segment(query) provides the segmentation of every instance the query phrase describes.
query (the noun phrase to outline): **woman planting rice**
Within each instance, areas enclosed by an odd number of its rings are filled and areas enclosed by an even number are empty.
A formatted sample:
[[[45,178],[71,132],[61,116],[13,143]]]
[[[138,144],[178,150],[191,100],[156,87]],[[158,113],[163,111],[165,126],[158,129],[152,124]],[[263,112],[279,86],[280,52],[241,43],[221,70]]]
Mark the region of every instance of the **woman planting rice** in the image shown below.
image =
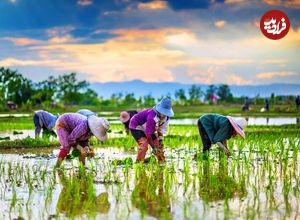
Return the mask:
[[[162,140],[163,134],[166,134],[170,118],[174,115],[172,108],[171,98],[164,98],[153,108],[148,109],[144,110],[133,116],[130,122],[129,127],[132,135],[138,144],[138,152],[136,160],[137,162],[144,161],[146,153],[148,149],[148,145],[152,146],[153,151],[159,162],[165,161],[165,158],[163,148],[163,144]]]
[[[54,127],[57,119],[58,117],[54,115],[53,114],[43,110],[39,110],[34,112],[33,120],[35,127],[35,138],[38,138],[42,129],[43,129],[43,135],[44,133],[56,136],[55,132],[53,130]]]
[[[61,146],[56,165],[56,167],[59,167],[64,159],[70,151],[71,147],[76,148],[80,151],[80,156],[79,158],[82,163],[85,164],[85,158],[88,156],[94,156],[93,150],[88,146],[88,142],[89,138],[93,135],[101,141],[107,140],[107,131],[109,128],[109,122],[104,118],[98,117],[93,115],[86,117],[77,113],[66,113],[59,117],[57,121],[56,126],[58,136]]]
[[[131,110],[127,111],[122,111],[120,114],[120,120],[123,124],[125,128],[126,133],[129,134],[130,129],[129,128],[130,119],[136,114],[139,113],[135,110]]]
[[[245,138],[244,128],[247,126],[247,121],[243,118],[234,118],[229,116],[225,116],[217,114],[205,114],[199,118],[198,123],[198,127],[199,133],[201,137],[203,145],[203,153],[207,153],[210,149],[212,144],[218,144],[219,148],[223,150],[225,154],[229,157],[231,154],[227,146],[227,139],[234,137],[238,134],[243,138]]]

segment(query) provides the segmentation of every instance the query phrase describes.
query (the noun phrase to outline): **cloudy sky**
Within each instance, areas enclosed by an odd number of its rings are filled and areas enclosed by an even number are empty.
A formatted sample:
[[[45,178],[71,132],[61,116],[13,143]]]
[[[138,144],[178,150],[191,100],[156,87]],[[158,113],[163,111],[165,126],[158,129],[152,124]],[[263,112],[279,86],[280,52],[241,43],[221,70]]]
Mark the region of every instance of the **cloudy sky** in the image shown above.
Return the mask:
[[[300,83],[300,0],[164,0],[32,0],[0,0],[0,66],[6,67],[17,70],[34,81],[44,80],[50,76],[66,73],[77,72],[80,78],[93,82],[124,81],[138,79],[150,82],[159,82],[163,81],[189,83],[266,84],[279,82],[290,83]],[[260,19],[263,14],[272,9],[278,9],[284,11],[290,19],[291,27],[287,36],[280,40],[270,40],[261,33],[259,26]]]

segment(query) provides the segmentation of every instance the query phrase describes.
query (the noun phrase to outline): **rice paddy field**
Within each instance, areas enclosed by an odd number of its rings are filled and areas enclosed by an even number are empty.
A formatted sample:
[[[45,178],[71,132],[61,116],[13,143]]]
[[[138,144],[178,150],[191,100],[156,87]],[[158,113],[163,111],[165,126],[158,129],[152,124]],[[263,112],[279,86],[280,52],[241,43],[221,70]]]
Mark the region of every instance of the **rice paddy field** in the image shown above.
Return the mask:
[[[232,155],[229,159],[213,145],[209,156],[200,155],[195,158],[195,154],[201,152],[202,146],[196,125],[192,124],[171,124],[169,128],[169,135],[164,138],[165,152],[167,159],[166,164],[158,164],[148,150],[149,163],[143,164],[134,163],[137,150],[137,145],[131,136],[127,136],[120,124],[112,124],[109,139],[105,142],[99,142],[92,138],[91,145],[95,150],[96,154],[95,158],[87,160],[86,167],[81,166],[76,158],[65,160],[63,167],[55,171],[54,167],[59,148],[57,139],[47,137],[37,140],[32,139],[34,129],[31,117],[0,117],[0,201],[0,219],[300,219],[300,125],[296,123],[283,125],[249,125],[246,129],[246,139],[236,138],[230,139],[228,143]]]

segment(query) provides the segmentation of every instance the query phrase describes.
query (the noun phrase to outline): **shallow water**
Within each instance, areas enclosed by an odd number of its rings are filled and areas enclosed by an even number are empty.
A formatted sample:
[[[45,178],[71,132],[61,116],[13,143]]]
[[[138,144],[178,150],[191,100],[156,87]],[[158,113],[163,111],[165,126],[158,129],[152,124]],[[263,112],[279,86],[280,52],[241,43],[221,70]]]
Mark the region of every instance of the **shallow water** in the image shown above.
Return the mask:
[[[174,150],[166,148],[167,163],[165,166],[153,165],[135,166],[113,166],[111,161],[130,157],[134,160],[136,155],[136,151],[126,151],[120,148],[95,148],[96,158],[87,161],[87,173],[92,173],[94,193],[100,205],[92,205],[87,196],[80,196],[79,202],[80,211],[71,207],[78,207],[73,189],[81,195],[88,195],[85,178],[78,179],[78,159],[65,160],[65,169],[63,176],[59,172],[52,172],[59,149],[39,149],[13,152],[9,151],[2,151],[0,155],[0,209],[3,220],[20,216],[26,219],[47,219],[51,217],[85,219],[91,218],[100,219],[152,219],[156,218],[165,219],[243,219],[247,218],[262,219],[270,218],[275,219],[289,218],[298,219],[300,192],[298,181],[300,176],[299,153],[296,151],[296,159],[293,150],[288,149],[276,156],[276,154],[265,152],[251,145],[252,143],[245,144],[243,151],[238,150],[237,146],[240,142],[234,142],[233,156],[225,163],[219,161],[219,154],[215,147],[212,149],[210,162],[201,161],[197,163],[191,159],[197,149],[183,146]],[[299,139],[287,139],[277,143],[279,147],[283,143],[287,146],[299,145]],[[285,187],[290,186],[292,190],[284,194]],[[289,157],[286,167],[282,161]],[[233,186],[245,187],[243,191]],[[72,198],[72,201],[63,201],[68,197]],[[225,198],[224,191],[230,193]],[[62,179],[66,179],[68,184],[63,183]],[[75,184],[71,191],[68,188]],[[30,190],[29,184],[34,188]],[[149,151],[147,156],[151,156]],[[85,206],[89,206],[86,211]]]
[[[20,130],[16,130],[17,134],[14,134],[14,131],[11,130],[7,131],[0,131],[0,136],[2,139],[3,140],[12,140],[23,139],[27,137],[35,138],[35,134],[34,129],[29,130],[25,129],[18,129]],[[120,131],[113,131],[108,134],[109,136],[109,138],[126,137],[126,135],[124,131],[122,130],[118,130]],[[52,136],[51,135],[50,140],[56,140],[58,139]],[[41,137],[42,135],[42,131],[40,135]]]
[[[19,129],[21,130],[16,130],[17,134],[12,133],[15,131],[1,131],[0,133],[0,137],[2,138],[9,137],[9,140],[23,139],[27,137],[35,138],[35,134],[34,129],[30,130],[23,130]]]
[[[2,114],[1,112],[0,117],[0,118],[13,117],[29,117],[33,115],[34,114],[28,114],[16,113]]]
[[[300,118],[292,117],[278,117],[274,118],[258,117],[246,117],[247,122],[248,120],[248,125],[275,125],[294,124],[300,124]],[[189,125],[193,124],[196,125],[198,120],[198,119],[187,118],[185,119],[172,119],[170,120],[170,124],[179,125]]]

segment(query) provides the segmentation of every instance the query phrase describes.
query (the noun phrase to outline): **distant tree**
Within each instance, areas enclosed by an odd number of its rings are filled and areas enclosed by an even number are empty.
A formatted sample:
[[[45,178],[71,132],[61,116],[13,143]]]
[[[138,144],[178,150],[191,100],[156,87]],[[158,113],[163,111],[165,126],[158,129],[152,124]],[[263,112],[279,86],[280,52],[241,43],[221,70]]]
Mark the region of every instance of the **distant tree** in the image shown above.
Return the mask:
[[[82,94],[82,98],[80,99],[82,99],[80,104],[87,105],[97,105],[101,102],[100,101],[98,97],[98,94],[93,90],[89,88],[88,87],[87,91]]]
[[[121,100],[121,97],[124,95],[121,93],[113,93],[110,97],[110,103],[115,104],[113,105],[117,105]]]
[[[1,67],[0,70],[0,91],[1,97],[0,99],[2,103],[4,103],[8,101],[12,101],[16,104],[21,105],[29,101],[30,97],[32,96],[34,91],[33,89],[33,85],[32,81],[24,77],[16,71],[12,71],[12,70]]]
[[[192,103],[199,101],[201,97],[203,94],[202,90],[201,92],[201,87],[194,84],[195,85],[192,85],[188,91],[189,95],[189,98]]]
[[[58,89],[58,98],[63,102],[69,104],[78,104],[81,100],[82,102],[82,96],[81,94],[85,92],[85,91],[89,85],[86,80],[81,81],[77,81],[76,74],[77,73],[69,73],[71,74],[66,74],[58,77],[58,86],[57,84]]]
[[[272,93],[270,98],[270,102],[274,105],[275,105],[275,95],[276,94]]]
[[[131,105],[135,103],[136,101],[135,96],[134,98],[134,93],[129,93],[125,95],[124,100],[123,99],[124,104],[129,105]]]
[[[58,80],[52,76],[50,76],[47,80],[40,82],[35,85],[35,92],[31,99],[32,99],[34,104],[40,104],[44,102],[49,102],[54,101],[55,97],[56,93],[57,95],[58,85]]]
[[[143,97],[143,101],[145,106],[154,106],[155,104],[155,98],[153,98],[151,94],[149,94],[144,96]]]
[[[211,86],[210,84],[207,90],[206,89],[205,98],[206,100],[210,100],[211,95],[218,93],[217,92],[217,87],[215,85],[211,84]]]
[[[187,99],[186,95],[185,94],[185,90],[181,88],[181,89],[175,91],[175,98],[178,99],[181,104],[184,104]]]
[[[226,101],[229,102],[233,100],[233,96],[230,90],[230,87],[229,86],[225,84],[221,84],[218,88],[217,93],[220,98],[222,101]]]

